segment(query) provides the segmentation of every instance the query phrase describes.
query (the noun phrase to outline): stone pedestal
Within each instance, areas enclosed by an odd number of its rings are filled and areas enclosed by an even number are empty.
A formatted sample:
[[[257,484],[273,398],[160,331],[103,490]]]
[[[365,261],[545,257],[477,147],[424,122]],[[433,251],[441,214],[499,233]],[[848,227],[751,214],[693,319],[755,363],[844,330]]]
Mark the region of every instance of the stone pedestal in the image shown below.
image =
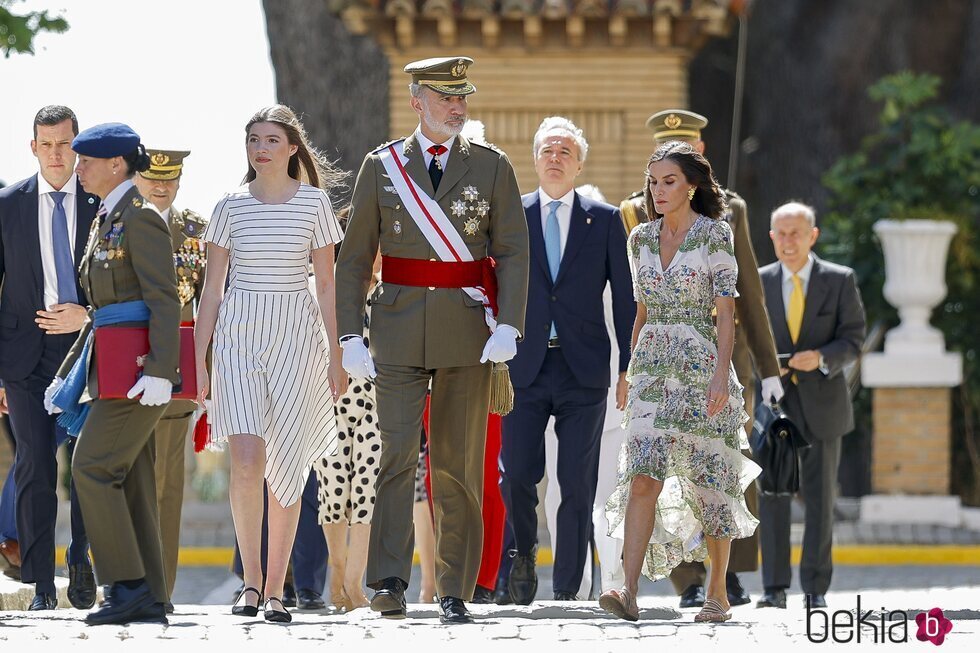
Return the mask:
[[[874,390],[873,403],[873,440],[872,491],[877,494],[914,494],[947,495],[950,490],[950,388],[896,387],[881,387]]]

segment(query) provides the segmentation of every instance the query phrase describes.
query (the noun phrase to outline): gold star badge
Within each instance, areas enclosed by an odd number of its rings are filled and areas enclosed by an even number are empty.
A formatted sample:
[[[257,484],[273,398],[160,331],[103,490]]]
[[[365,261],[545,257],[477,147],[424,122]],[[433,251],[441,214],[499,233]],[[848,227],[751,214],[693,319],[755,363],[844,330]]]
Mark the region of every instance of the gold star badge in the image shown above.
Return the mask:
[[[465,214],[467,207],[465,200],[454,200],[451,205],[451,211],[455,217],[459,217]]]
[[[462,192],[463,197],[467,201],[475,201],[479,198],[479,194],[475,186],[470,185],[464,188]]]
[[[472,217],[465,221],[464,226],[464,232],[468,235],[473,236],[477,234],[479,227],[480,222],[478,217]]]

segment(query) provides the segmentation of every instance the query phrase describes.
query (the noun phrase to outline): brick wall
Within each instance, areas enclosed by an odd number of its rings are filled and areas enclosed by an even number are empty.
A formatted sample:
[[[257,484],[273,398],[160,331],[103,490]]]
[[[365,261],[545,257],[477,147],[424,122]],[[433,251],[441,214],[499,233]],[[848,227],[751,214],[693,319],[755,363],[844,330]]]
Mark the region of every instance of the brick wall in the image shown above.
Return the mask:
[[[873,398],[873,445],[872,486],[875,493],[939,494],[944,495],[950,493],[950,429],[951,397],[949,388],[875,388]]]

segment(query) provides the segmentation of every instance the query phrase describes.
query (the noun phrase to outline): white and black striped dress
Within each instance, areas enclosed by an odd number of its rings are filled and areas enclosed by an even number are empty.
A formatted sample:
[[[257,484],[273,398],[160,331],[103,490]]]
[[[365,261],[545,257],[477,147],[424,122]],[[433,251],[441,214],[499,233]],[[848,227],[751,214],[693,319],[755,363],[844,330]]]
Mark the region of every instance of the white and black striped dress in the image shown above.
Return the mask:
[[[335,451],[337,432],[327,374],[328,360],[327,338],[318,306],[308,284],[310,250],[331,246],[342,239],[342,231],[325,192],[303,183],[293,198],[282,204],[264,204],[253,197],[246,185],[225,196],[217,205],[203,238],[230,251],[229,285],[220,307],[214,336],[211,422],[214,438],[220,442],[235,434],[253,434],[263,438],[266,445],[265,479],[281,506],[289,506],[300,497],[313,462]]]

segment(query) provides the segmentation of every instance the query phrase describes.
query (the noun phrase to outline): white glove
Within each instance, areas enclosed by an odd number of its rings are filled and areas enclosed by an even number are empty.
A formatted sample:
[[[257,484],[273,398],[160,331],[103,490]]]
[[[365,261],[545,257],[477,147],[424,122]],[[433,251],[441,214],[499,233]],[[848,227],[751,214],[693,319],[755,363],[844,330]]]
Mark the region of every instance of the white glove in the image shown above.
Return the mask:
[[[131,388],[127,394],[128,399],[133,399],[142,393],[139,402],[145,406],[156,406],[166,404],[171,401],[173,383],[166,379],[144,375],[138,379],[135,385]]]
[[[516,341],[518,334],[517,330],[513,326],[503,325],[498,325],[494,333],[489,336],[479,363],[485,363],[489,360],[495,363],[505,362],[513,358],[516,354]]]
[[[784,395],[784,389],[781,381],[778,376],[773,376],[762,379],[761,386],[762,384],[761,397],[765,403],[770,404],[780,401]]]
[[[343,349],[342,364],[343,368],[353,377],[358,378],[375,378],[377,374],[374,362],[372,357],[362,338],[358,337],[345,339],[341,344]]]
[[[54,395],[66,381],[63,378],[55,376],[51,383],[46,389],[44,395],[44,407],[50,416],[62,412],[62,409],[53,404],[53,399]]]

